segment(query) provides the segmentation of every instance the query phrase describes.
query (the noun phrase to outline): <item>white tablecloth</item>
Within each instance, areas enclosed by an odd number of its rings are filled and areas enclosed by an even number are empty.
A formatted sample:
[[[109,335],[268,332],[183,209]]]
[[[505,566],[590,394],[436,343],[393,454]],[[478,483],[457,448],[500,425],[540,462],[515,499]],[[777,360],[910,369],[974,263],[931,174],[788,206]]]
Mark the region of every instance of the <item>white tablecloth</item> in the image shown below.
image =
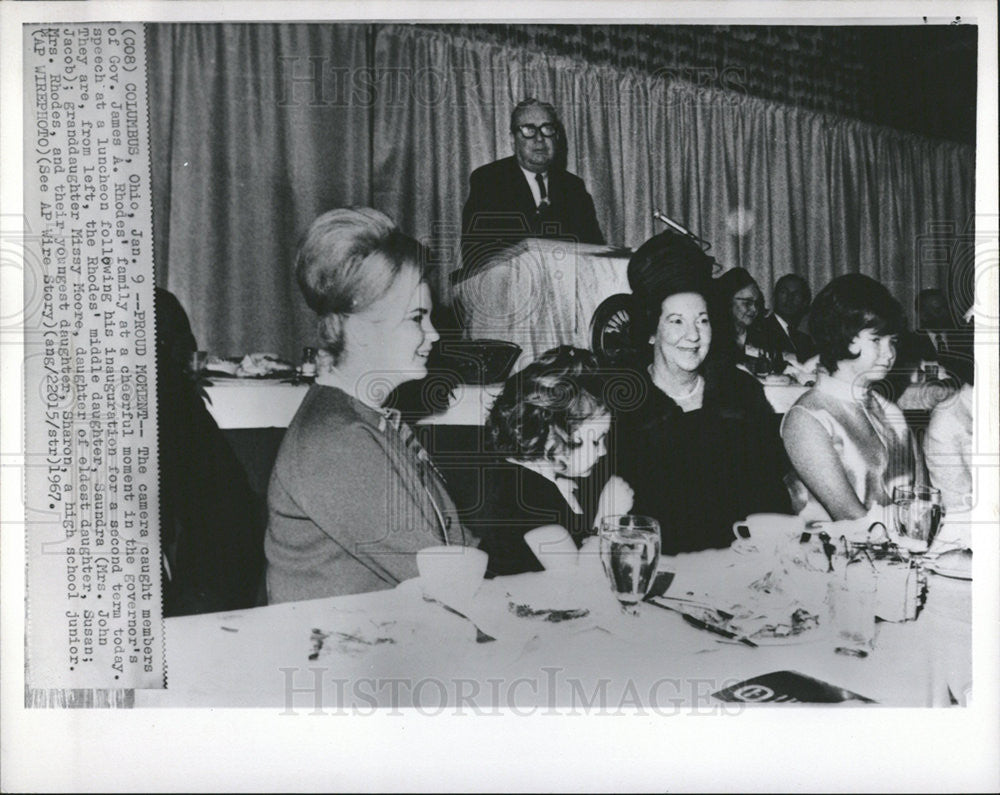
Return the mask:
[[[221,429],[246,429],[250,428],[287,427],[305,396],[309,386],[263,382],[239,382],[232,380],[221,384],[208,386],[205,390],[207,395],[206,406]]]
[[[221,429],[280,428],[288,426],[308,390],[308,386],[273,383],[248,382],[240,385],[215,385],[207,387],[207,408]],[[490,408],[502,385],[474,386],[458,385],[447,411],[423,420],[427,424],[468,425],[483,425]]]
[[[928,603],[916,622],[879,624],[875,652],[864,660],[834,654],[832,640],[819,637],[807,643],[749,648],[687,625],[678,614],[644,603],[637,618],[595,608],[596,620],[556,623],[532,620],[526,636],[477,644],[473,625],[420,598],[417,580],[396,589],[240,611],[169,619],[165,622],[169,690],[136,692],[136,706],[289,706],[302,715],[317,705],[358,707],[454,704],[464,698],[480,706],[548,705],[559,708],[640,703],[667,710],[683,706],[719,705],[710,694],[748,678],[779,671],[795,671],[892,706],[942,706],[965,701],[971,692],[971,583],[931,575]],[[664,559],[663,567],[678,571],[668,595],[687,582],[730,576],[740,557],[730,550],[715,550]],[[518,582],[522,588],[550,575],[541,573],[485,582],[475,603],[504,606],[504,591]],[[313,629],[327,634],[323,650],[311,660]]]
[[[287,427],[308,390],[307,386],[283,384],[248,383],[240,386],[209,386],[206,390],[208,397],[207,408],[221,429],[237,429]],[[502,383],[484,386],[461,385],[456,388],[454,397],[447,411],[423,420],[424,424],[483,425],[493,401],[502,388]],[[777,412],[784,413],[807,388],[796,385],[764,385],[765,396]]]

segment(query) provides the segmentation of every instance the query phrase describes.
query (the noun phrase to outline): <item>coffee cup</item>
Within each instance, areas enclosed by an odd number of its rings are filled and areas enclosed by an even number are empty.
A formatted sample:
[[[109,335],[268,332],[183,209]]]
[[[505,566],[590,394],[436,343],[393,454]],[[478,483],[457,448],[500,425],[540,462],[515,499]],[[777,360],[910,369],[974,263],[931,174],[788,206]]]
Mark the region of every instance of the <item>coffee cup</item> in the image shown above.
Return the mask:
[[[744,521],[734,523],[732,527],[735,539],[752,543],[761,551],[779,549],[798,539],[805,530],[805,522],[800,516],[771,513],[750,514]]]
[[[417,552],[416,560],[424,595],[454,607],[458,607],[469,604],[475,596],[483,581],[488,561],[488,554],[476,548],[457,545],[428,547]]]

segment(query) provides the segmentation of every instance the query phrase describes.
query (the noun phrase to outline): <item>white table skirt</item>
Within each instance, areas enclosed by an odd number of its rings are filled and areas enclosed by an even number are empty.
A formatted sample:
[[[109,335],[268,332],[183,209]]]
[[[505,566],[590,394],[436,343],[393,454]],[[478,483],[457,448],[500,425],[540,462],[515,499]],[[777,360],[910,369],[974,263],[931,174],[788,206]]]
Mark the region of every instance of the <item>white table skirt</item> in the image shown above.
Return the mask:
[[[280,427],[288,427],[307,391],[309,386],[275,383],[262,383],[229,381],[222,385],[212,385],[205,388],[207,396],[206,406],[221,429],[238,429]]]
[[[207,408],[221,429],[278,428],[288,427],[307,391],[309,386],[274,383],[246,383],[235,385],[228,384],[207,386]],[[446,412],[427,418],[424,422],[428,424],[469,425],[483,425],[492,403],[502,386],[498,384],[483,387],[459,385]]]
[[[916,622],[879,624],[875,652],[866,659],[846,658],[833,652],[831,640],[754,648],[734,644],[687,625],[677,614],[643,603],[639,617],[616,616],[598,627],[574,633],[569,625],[533,622],[534,639],[526,642],[475,643],[472,625],[420,600],[413,580],[396,589],[225,613],[167,619],[165,623],[169,689],[137,691],[136,706],[246,706],[289,707],[304,715],[316,707],[437,706],[466,699],[480,706],[581,706],[594,696],[611,707],[637,701],[663,709],[714,704],[709,694],[751,677],[779,671],[795,671],[892,706],[944,706],[966,702],[971,693],[971,583],[931,575],[928,603]],[[415,609],[436,624],[404,641],[336,647],[310,661],[312,629],[366,632],[377,626],[402,638]],[[729,550],[713,550],[663,559],[682,576],[724,576],[739,556]],[[504,578],[485,582],[477,600],[502,598]],[[518,575],[523,579],[549,576],[544,574]]]
[[[309,387],[300,385],[247,383],[243,385],[210,386],[206,388],[208,409],[221,429],[246,429],[251,428],[288,427]],[[484,386],[461,385],[456,388],[454,397],[447,411],[423,420],[425,424],[468,425],[483,425],[494,400],[502,387],[502,383]],[[796,385],[764,385],[765,395],[777,413],[784,413],[808,388]]]

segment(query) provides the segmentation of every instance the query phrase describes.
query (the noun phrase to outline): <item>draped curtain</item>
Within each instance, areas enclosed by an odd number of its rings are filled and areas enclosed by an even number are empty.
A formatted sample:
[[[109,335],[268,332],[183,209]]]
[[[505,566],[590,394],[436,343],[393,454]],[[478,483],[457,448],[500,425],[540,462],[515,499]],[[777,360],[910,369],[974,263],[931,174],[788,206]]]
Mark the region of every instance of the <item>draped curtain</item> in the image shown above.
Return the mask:
[[[523,25],[471,23],[436,23],[421,26],[454,35],[483,40],[522,50],[570,56],[589,63],[640,70],[651,75],[669,73],[674,77],[704,86],[739,88],[757,96],[826,112],[839,113],[873,121],[864,114],[872,112],[863,101],[869,98],[861,91],[871,59],[867,50],[876,48],[879,39],[868,41],[865,32],[886,30],[875,26],[743,25],[581,25],[558,23]],[[969,42],[971,26],[923,26],[925,49],[945,40],[951,46]],[[970,43],[974,50],[974,31]]]
[[[568,132],[568,168],[586,181],[610,244],[635,246],[662,228],[651,216],[657,207],[713,243],[712,253],[726,266],[743,265],[755,275],[768,297],[775,277],[794,271],[806,276],[815,291],[835,275],[859,271],[885,282],[909,310],[917,289],[945,284],[948,275],[937,258],[931,266],[919,261],[921,237],[946,222],[968,231],[974,205],[974,152],[972,147],[930,139],[727,91],[709,89],[640,71],[531,52],[406,25],[148,25],[151,125],[158,282],[177,294],[189,313],[201,347],[224,354],[270,349],[294,358],[302,346],[315,342],[315,323],[299,296],[294,277],[295,242],[316,215],[334,206],[371,205],[393,216],[404,230],[430,243],[438,300],[449,301],[447,274],[456,268],[461,209],[472,169],[513,152],[508,129],[511,108],[526,95],[553,102]]]
[[[371,101],[363,90],[370,63],[369,25],[184,24],[147,26],[156,282],[176,294],[187,311],[200,347],[221,355],[273,350],[297,361],[303,345],[315,344],[317,322],[301,297],[294,278],[294,256],[299,237],[317,215],[332,207],[371,203],[373,159]]]

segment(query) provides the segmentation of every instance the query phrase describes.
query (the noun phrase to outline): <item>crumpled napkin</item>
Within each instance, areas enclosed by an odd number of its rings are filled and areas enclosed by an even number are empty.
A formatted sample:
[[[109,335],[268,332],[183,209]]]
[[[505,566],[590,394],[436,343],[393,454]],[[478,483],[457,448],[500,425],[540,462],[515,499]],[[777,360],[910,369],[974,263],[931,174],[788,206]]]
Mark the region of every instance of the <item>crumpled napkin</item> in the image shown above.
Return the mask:
[[[295,366],[279,358],[277,354],[264,352],[248,354],[240,361],[236,374],[240,376],[248,377],[268,375],[273,373],[294,372]]]
[[[815,356],[805,362],[799,362],[797,358],[790,354],[785,354],[784,358],[787,364],[785,373],[791,376],[795,381],[801,385],[810,386],[816,382],[819,366],[819,355]]]
[[[767,555],[728,556],[710,553],[679,557],[675,565],[677,574],[667,593],[667,597],[686,601],[677,607],[716,624],[714,610],[732,614],[725,628],[756,640],[754,634],[762,631],[768,636],[780,637],[796,626],[813,623],[814,617],[821,626],[828,615],[826,600],[828,574],[803,565],[791,554],[778,557]],[[708,608],[699,613],[697,607]]]

